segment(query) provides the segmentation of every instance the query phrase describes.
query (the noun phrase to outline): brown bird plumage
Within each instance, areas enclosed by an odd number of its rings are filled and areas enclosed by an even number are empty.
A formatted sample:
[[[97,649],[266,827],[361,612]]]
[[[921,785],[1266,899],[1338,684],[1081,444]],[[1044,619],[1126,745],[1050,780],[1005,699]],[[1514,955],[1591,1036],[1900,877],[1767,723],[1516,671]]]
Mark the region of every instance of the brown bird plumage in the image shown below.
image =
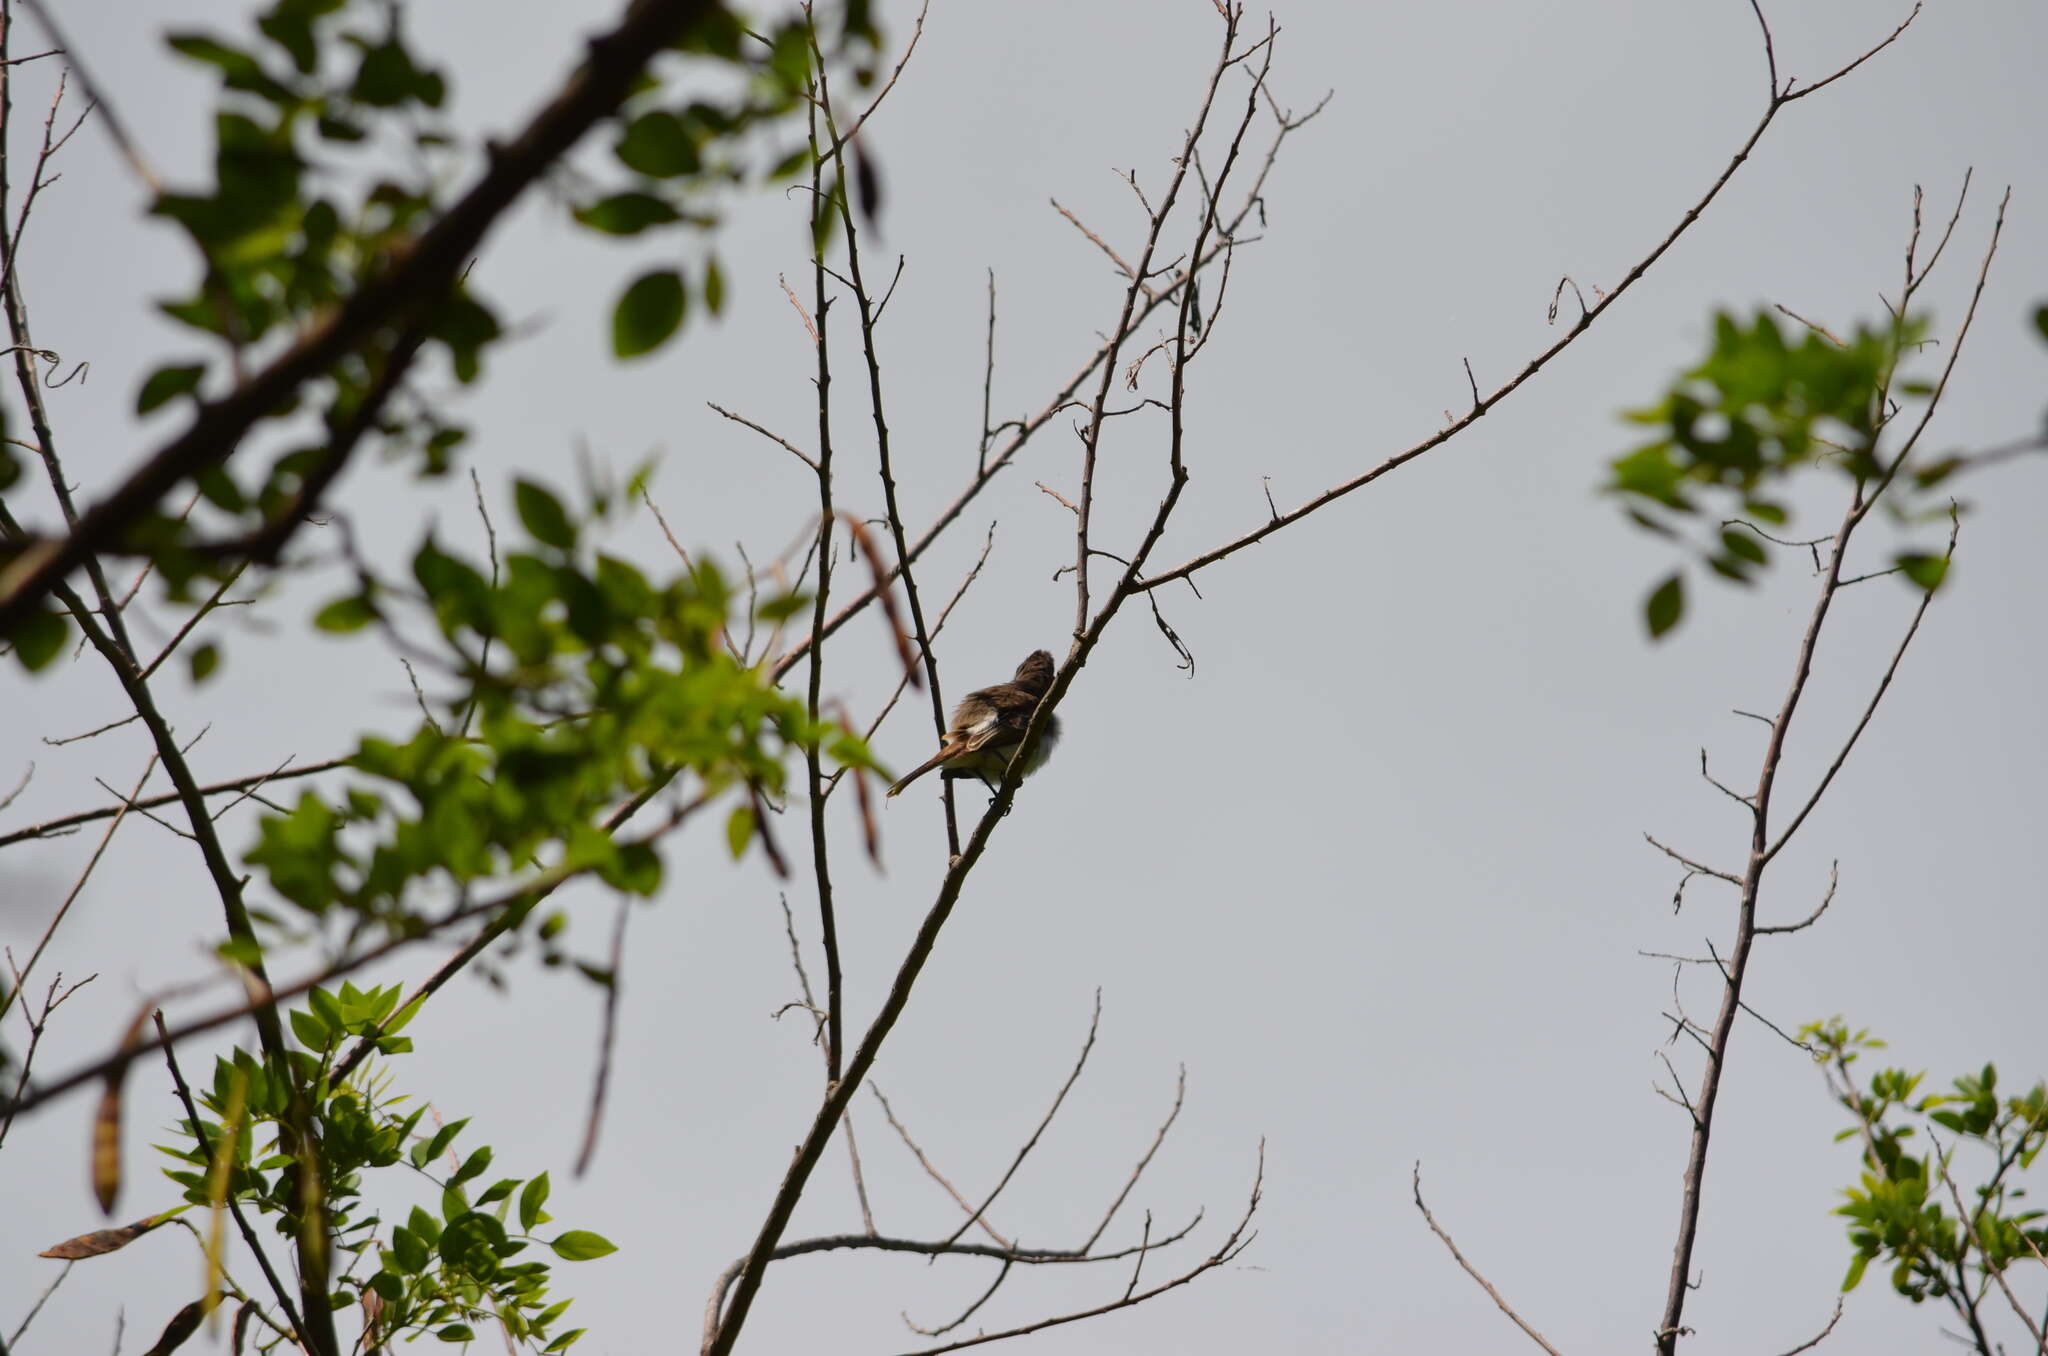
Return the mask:
[[[944,766],[944,777],[975,776],[990,784],[1003,776],[1029,725],[1037,705],[1051,686],[1055,667],[1048,651],[1035,651],[1020,664],[1012,681],[969,693],[957,704],[939,752],[891,786],[887,794],[893,797],[926,773]],[[1044,763],[1060,733],[1057,716],[1050,718],[1024,772],[1027,776]]]

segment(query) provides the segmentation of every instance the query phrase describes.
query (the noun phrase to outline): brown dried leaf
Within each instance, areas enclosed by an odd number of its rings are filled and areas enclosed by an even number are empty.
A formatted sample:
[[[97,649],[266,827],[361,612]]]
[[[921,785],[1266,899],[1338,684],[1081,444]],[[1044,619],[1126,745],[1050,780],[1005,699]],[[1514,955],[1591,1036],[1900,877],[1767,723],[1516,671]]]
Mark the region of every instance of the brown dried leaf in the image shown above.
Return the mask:
[[[155,1344],[143,1356],[168,1356],[187,1341],[199,1328],[206,1306],[204,1300],[192,1301],[177,1312],[167,1325]]]
[[[105,1089],[95,1115],[90,1156],[92,1182],[96,1198],[105,1214],[113,1214],[121,1184],[121,1138],[122,1088],[129,1061],[124,1059],[107,1072]],[[130,1050],[138,1043],[143,1025],[155,1009],[153,1004],[144,1007],[131,1022],[121,1044],[123,1051]]]
[[[122,1075],[125,1071],[125,1063],[111,1073],[94,1119],[91,1154],[91,1174],[94,1193],[103,1212],[112,1215],[121,1185],[121,1129]]]
[[[39,1253],[40,1257],[72,1261],[103,1255],[117,1251],[165,1222],[179,1212],[175,1210],[151,1216],[117,1228],[93,1231],[65,1240]]]
[[[876,597],[881,606],[901,663],[910,686],[922,689],[925,677],[918,666],[911,636],[902,619],[895,596],[890,586],[890,571],[875,541],[862,520],[851,512],[842,510],[840,516],[844,521],[860,552],[869,561]]]

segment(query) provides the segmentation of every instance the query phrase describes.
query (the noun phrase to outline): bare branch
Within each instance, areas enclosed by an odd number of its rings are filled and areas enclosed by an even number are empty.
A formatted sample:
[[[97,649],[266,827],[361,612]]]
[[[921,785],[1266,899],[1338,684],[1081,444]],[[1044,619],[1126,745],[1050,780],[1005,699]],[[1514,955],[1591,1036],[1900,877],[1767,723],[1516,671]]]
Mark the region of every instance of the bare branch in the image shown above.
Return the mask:
[[[1137,588],[1151,590],[1217,562],[1365,486],[1451,440],[1507,398],[1566,349],[1640,280],[1677,242],[1712,203],[1757,146],[1785,104],[1812,93],[1845,76],[1894,41],[1914,18],[1911,14],[1890,36],[1852,63],[1821,82],[1781,96],[1775,93],[1754,128],[1703,195],[1689,208],[1663,239],[1625,274],[1615,288],[1582,313],[1574,325],[1492,393],[1475,400],[1472,409],[1437,432],[1236,539],[1140,580]]]
[[[1235,1259],[1256,1237],[1245,1232],[1262,1199],[1264,1144],[1260,1148],[1259,1171],[1245,1213],[1217,1251],[1194,1267],[1165,1282],[1096,1307],[1064,1314],[1006,1330],[982,1334],[954,1343],[921,1349],[909,1356],[936,1356],[941,1353],[1008,1339],[1135,1306],[1191,1282],[1203,1274]],[[1163,1241],[1151,1244],[1153,1251],[1163,1245]],[[1095,1260],[1108,1260],[1110,1254],[1105,1254]]]
[[[758,424],[715,403],[707,401],[707,406],[725,418],[749,428],[782,447],[800,460],[815,473],[820,470],[818,460],[800,449],[788,440]]]
[[[1684,866],[1693,874],[1709,876],[1732,884],[1741,885],[1741,879],[1733,874],[1704,865],[1679,853],[1646,832],[1642,835],[1645,840],[1669,857]]]
[[[1801,1353],[1815,1348],[1830,1335],[1842,1316],[1844,1307],[1843,1299],[1838,1296],[1830,1319],[1817,1335],[1787,1351],[1781,1356],[1797,1356]]]
[[[1136,274],[1132,267],[1120,257],[1114,249],[1095,232],[1080,221],[1074,214],[1055,199],[1050,199],[1051,205],[1090,241],[1096,245],[1116,266],[1119,272],[1127,279],[1136,279]]]
[[[623,944],[631,907],[630,896],[622,895],[618,903],[610,951],[599,1058],[594,1082],[584,1138],[573,1173],[579,1178],[585,1176],[593,1159],[599,1135],[614,1053],[620,992],[622,987]]]
[[[972,1302],[955,1318],[946,1324],[928,1328],[913,1322],[905,1311],[900,1315],[908,1328],[922,1336],[933,1337],[941,1336],[961,1326],[987,1303],[1007,1280],[1016,1261],[1015,1256],[1005,1257],[997,1275],[986,1290]]]
[[[1105,1231],[1157,1152],[1178,1117],[1183,1104],[1186,1082],[1186,1069],[1182,1064],[1177,1077],[1176,1092],[1172,1107],[1156,1133],[1152,1142],[1138,1162],[1123,1187],[1081,1249],[1084,1253],[1090,1251]]]
[[[1450,1236],[1436,1221],[1424,1201],[1420,1186],[1420,1164],[1418,1159],[1412,1173],[1413,1196],[1416,1205],[1432,1232],[1441,1240],[1459,1265],[1488,1295],[1503,1313],[1544,1351],[1551,1356],[1560,1356],[1559,1352],[1506,1302],[1495,1288],[1463,1255]]]
[[[1766,861],[1776,856],[1788,844],[1826,792],[1870,722],[1889,687],[1935,595],[1933,590],[1924,593],[1871,698],[1849,735],[1811,794],[1766,853]],[[1952,511],[1949,541],[1943,557],[1944,561],[1952,560],[1959,530],[1959,516]]]
[[[80,812],[0,835],[0,847],[27,840],[60,835],[71,831],[84,824],[127,813],[131,808],[139,812],[178,802],[180,795],[174,792],[139,800],[134,799],[96,810]],[[314,775],[347,766],[348,758],[338,758],[297,768],[273,770],[199,788],[200,795],[209,797],[234,792],[246,792],[270,782]],[[217,819],[221,811],[212,816]]]
[[[1010,1249],[1013,1245],[987,1221],[984,1212],[977,1212],[957,1189],[933,1164],[899,1119],[894,1115],[892,1107],[878,1085],[870,1083],[870,1090],[880,1104],[889,1123],[912,1153],[928,1176],[948,1193],[966,1215],[1001,1248]],[[1081,1250],[1085,1254],[1095,1241],[1093,1237]]]
[[[1829,882],[1822,900],[1810,914],[1796,923],[1767,926],[1759,925],[1754,930],[1757,935],[1783,934],[1801,931],[1817,922],[1831,905],[1837,889],[1839,861],[1831,863]]]
[[[1007,1186],[1057,1114],[1067,1095],[1084,1069],[1096,1039],[1101,1011],[1101,994],[1099,988],[1095,994],[1090,1026],[1077,1060],[1037,1127],[1016,1154],[1008,1168],[980,1206],[947,1237],[948,1244],[956,1241],[981,1218]]]
[[[49,922],[25,964],[15,971],[12,988],[0,1001],[0,1018],[4,1016],[14,1001],[23,991],[23,987],[49,943],[98,865],[126,815],[128,804],[124,804],[114,815],[100,841]],[[158,756],[152,753],[130,796],[131,802],[153,774],[158,762]]]

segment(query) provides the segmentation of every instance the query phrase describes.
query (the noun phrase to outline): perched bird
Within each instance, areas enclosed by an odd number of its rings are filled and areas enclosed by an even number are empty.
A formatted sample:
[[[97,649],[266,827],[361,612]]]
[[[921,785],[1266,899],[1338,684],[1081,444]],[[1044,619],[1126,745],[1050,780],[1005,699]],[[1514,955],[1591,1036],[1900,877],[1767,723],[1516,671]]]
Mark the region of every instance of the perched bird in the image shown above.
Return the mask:
[[[945,777],[976,776],[991,786],[1003,776],[1023,738],[1037,706],[1052,684],[1055,664],[1047,651],[1032,652],[1019,666],[1012,681],[968,693],[956,707],[938,753],[889,787],[890,798],[933,769],[943,767]],[[1023,775],[1029,775],[1045,762],[1059,736],[1059,721],[1056,715],[1049,719]]]

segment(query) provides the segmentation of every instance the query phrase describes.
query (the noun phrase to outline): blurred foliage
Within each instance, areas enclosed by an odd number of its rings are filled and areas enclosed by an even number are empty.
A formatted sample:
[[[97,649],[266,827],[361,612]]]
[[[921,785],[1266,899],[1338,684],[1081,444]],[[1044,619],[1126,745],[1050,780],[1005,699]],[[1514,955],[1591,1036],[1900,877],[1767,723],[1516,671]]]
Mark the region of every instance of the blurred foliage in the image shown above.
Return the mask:
[[[1793,516],[1789,501],[1793,479],[1809,468],[1828,467],[1887,500],[1900,517],[1911,521],[1924,506],[1911,501],[1945,478],[1927,471],[1905,479],[1881,442],[1905,399],[1923,401],[1934,394],[1932,385],[1902,376],[1899,367],[1928,343],[1926,321],[1909,316],[1877,328],[1860,327],[1845,340],[1803,326],[1796,340],[1787,337],[1774,314],[1760,311],[1751,320],[1717,312],[1709,351],[1653,404],[1624,413],[1624,419],[1652,430],[1652,437],[1613,461],[1605,491],[1620,498],[1632,522],[1683,545],[1699,564],[1724,579],[1747,585],[1766,569]],[[1659,582],[1645,600],[1645,622],[1652,637],[1665,635],[1684,618],[1686,572],[1681,568]],[[1891,563],[1923,590],[1939,587],[1947,562],[1940,555],[1902,550]]]
[[[799,591],[756,597],[702,557],[656,573],[603,549],[608,528],[642,491],[644,474],[618,490],[590,475],[579,499],[523,478],[510,487],[515,531],[489,522],[489,551],[475,556],[428,532],[403,570],[361,558],[344,517],[332,533],[352,584],[311,618],[318,631],[373,634],[423,677],[417,726],[361,738],[340,779],[263,813],[245,859],[253,932],[220,942],[224,959],[252,969],[305,942],[336,958],[463,920],[516,941],[527,928],[550,965],[566,960],[563,912],[527,926],[554,884],[585,875],[630,898],[655,894],[662,880],[661,834],[695,812],[723,814],[722,838],[736,858],[770,834],[792,756],[817,749],[841,766],[876,769],[864,741],[812,715],[734,642],[739,628],[781,627],[809,603]],[[411,1050],[400,990],[341,985],[287,1015],[294,1048],[237,1049],[217,1063],[196,1130],[181,1117],[164,1149],[187,1208],[211,1211],[209,1296],[172,1321],[181,1342],[223,1292],[221,1211],[230,1200],[288,1240],[300,1282],[361,1313],[363,1349],[429,1334],[454,1343],[478,1337],[551,1353],[574,1343],[539,1253],[580,1262],[614,1250],[599,1233],[547,1229],[548,1175],[490,1178],[493,1152],[391,1090],[380,1060]],[[210,181],[161,193],[151,211],[191,240],[202,263],[190,288],[159,303],[197,342],[144,377],[133,405],[142,419],[226,396],[389,273],[488,164],[489,148],[458,134],[451,110],[460,74],[414,41],[400,0],[271,0],[246,32],[172,32],[168,46],[218,79]],[[548,185],[570,219],[594,236],[658,255],[630,269],[609,312],[610,353],[621,360],[657,353],[695,316],[719,314],[727,286],[710,241],[731,196],[812,170],[808,88],[819,64],[850,67],[854,86],[871,87],[880,40],[866,0],[751,17],[715,4],[647,70],[594,149],[556,167]],[[354,438],[428,477],[447,472],[468,437],[442,390],[481,379],[508,326],[466,273],[442,293],[423,296],[268,413],[268,430],[195,479],[202,504],[178,517],[159,507],[120,546],[146,556],[175,601],[243,569],[254,534],[293,523]],[[46,611],[8,638],[23,667],[41,670],[67,649],[67,618]],[[116,1249],[176,1212],[72,1240],[82,1257]],[[259,1350],[292,1349],[285,1313],[254,1295]],[[185,654],[192,681],[211,681],[231,656],[196,638]],[[636,837],[613,836],[622,811],[675,784]],[[402,1217],[390,1179],[408,1175],[430,1191]],[[0,492],[21,476],[22,460],[0,452]],[[594,984],[616,982],[608,968],[577,963]],[[360,1041],[378,1057],[358,1063],[345,1052]],[[267,558],[242,587],[265,588]]]
[[[159,302],[161,311],[205,340],[205,351],[181,354],[144,377],[134,402],[141,417],[224,393],[322,323],[405,254],[488,159],[487,147],[457,134],[451,112],[458,79],[409,35],[400,0],[277,0],[255,17],[252,33],[171,32],[168,46],[219,79],[211,182],[160,193],[151,211],[189,236],[204,264],[190,290]],[[629,280],[611,309],[610,348],[621,359],[653,354],[683,329],[695,298],[706,315],[721,312],[726,282],[709,241],[731,194],[798,176],[814,156],[802,120],[814,59],[851,67],[855,84],[870,84],[880,39],[867,0],[849,0],[819,12],[815,28],[801,11],[755,18],[715,4],[647,72],[613,122],[607,173],[564,164],[556,182],[571,219],[607,240],[685,231],[698,241],[685,264],[675,243],[661,245],[661,263]],[[393,363],[433,359],[461,386],[477,381],[493,348],[507,339],[500,308],[470,285],[465,278],[414,306],[273,410],[283,441],[260,469],[248,449],[195,478],[207,510],[181,515],[158,509],[131,528],[124,547],[150,555],[176,600],[194,578],[223,578],[233,558],[187,547],[212,535],[252,532],[288,513]],[[470,432],[440,401],[403,384],[370,421],[369,438],[428,477],[446,473]],[[44,661],[61,646],[61,621],[30,623],[22,660]],[[17,458],[0,453],[0,491],[20,472]]]
[[[2028,1191],[2015,1177],[2031,1168],[2048,1139],[2048,1083],[2001,1098],[1995,1066],[1953,1079],[1949,1092],[1919,1093],[1926,1075],[1888,1067],[1859,1083],[1854,1065],[1885,1043],[1836,1019],[1807,1026],[1800,1033],[1827,1070],[1830,1089],[1853,1120],[1835,1139],[1860,1141],[1863,1172],[1837,1213],[1847,1218],[1852,1258],[1842,1289],[1854,1289],[1872,1262],[1888,1266],[1893,1290],[1917,1303],[1939,1298],[1962,1310],[1987,1291],[1993,1278],[2018,1264],[2031,1271],[2048,1250],[2048,1231],[2042,1210],[2022,1208]],[[1962,1175],[1961,1156],[1967,1148],[1985,1167],[1978,1173]],[[1925,1153],[1912,1150],[1918,1140],[1928,1144]],[[1967,1214],[1952,1210],[1959,1200]]]
[[[539,865],[556,874],[588,872],[623,893],[652,895],[662,878],[656,847],[613,837],[602,821],[625,800],[689,772],[701,797],[740,792],[729,822],[751,826],[731,843],[737,857],[755,836],[754,803],[783,796],[789,756],[817,745],[841,765],[876,768],[864,741],[828,722],[813,722],[802,699],[786,693],[727,646],[736,599],[715,565],[701,560],[659,580],[590,544],[604,521],[640,492],[637,477],[624,496],[593,488],[589,507],[575,512],[538,482],[518,480],[513,499],[529,544],[498,559],[474,560],[428,536],[413,559],[411,581],[386,580],[359,564],[357,588],[320,608],[314,624],[337,634],[376,628],[396,651],[454,686],[403,739],[365,738],[348,764],[368,780],[330,797],[306,792],[291,810],[262,817],[259,842],[245,857],[297,916],[262,909],[258,919],[289,935],[339,912],[355,933],[372,924],[400,934],[426,924],[418,887],[435,880],[465,898],[477,883]],[[788,617],[804,600],[794,593],[755,601],[756,616]],[[520,922],[534,900],[514,903]]]

